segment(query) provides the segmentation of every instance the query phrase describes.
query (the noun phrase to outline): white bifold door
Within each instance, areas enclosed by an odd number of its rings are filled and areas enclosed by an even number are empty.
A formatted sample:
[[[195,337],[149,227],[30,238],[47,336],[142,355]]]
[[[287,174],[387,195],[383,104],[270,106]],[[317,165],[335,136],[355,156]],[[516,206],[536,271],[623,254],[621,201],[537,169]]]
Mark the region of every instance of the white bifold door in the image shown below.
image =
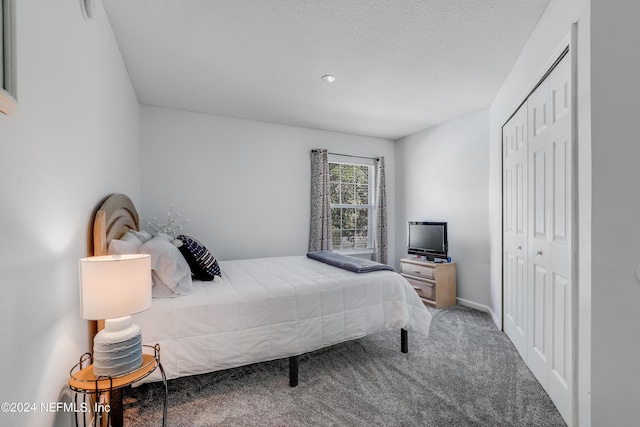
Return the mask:
[[[504,271],[504,290],[503,294],[504,302],[504,330],[524,359],[527,352],[527,312],[524,306],[527,302],[527,258],[528,200],[527,196],[528,186],[527,107],[525,103],[503,128],[503,211],[504,233],[503,237],[504,253],[503,265]]]
[[[573,411],[572,292],[572,139],[570,63],[569,55],[565,56],[531,94],[503,128],[503,225],[504,329],[526,363],[549,395],[568,425],[572,425]]]

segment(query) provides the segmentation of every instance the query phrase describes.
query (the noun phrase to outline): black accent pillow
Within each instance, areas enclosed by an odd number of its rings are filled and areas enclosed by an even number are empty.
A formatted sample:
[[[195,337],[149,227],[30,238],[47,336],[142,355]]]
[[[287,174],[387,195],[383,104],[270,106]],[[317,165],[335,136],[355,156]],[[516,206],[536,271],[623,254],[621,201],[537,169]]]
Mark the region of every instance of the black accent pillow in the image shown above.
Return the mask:
[[[184,235],[180,235],[175,238],[183,243],[179,248],[179,249],[189,265],[191,269],[192,274],[195,279],[205,281],[212,281],[216,275],[221,277],[221,270],[215,258],[204,245],[192,237]]]

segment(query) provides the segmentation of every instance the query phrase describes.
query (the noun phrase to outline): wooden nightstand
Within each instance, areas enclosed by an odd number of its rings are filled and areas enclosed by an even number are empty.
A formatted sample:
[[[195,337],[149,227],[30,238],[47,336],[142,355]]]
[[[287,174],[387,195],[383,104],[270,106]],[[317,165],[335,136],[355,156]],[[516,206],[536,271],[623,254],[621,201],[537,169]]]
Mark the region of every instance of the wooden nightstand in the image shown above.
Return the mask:
[[[143,362],[140,368],[130,373],[121,376],[113,377],[104,376],[96,377],[93,371],[93,364],[84,365],[92,361],[91,353],[85,353],[80,360],[70,371],[69,386],[74,392],[86,394],[94,394],[96,403],[89,409],[94,411],[94,426],[103,425],[117,427],[123,425],[121,395],[118,389],[134,384],[151,374],[156,368],[160,369],[164,386],[163,423],[163,427],[166,425],[167,399],[167,386],[166,377],[160,361],[160,347],[157,343],[155,346],[143,346],[148,349],[153,349],[153,354],[143,354]],[[110,407],[100,401],[100,396],[109,393]],[[81,407],[78,403],[76,394],[75,407]]]
[[[435,263],[415,258],[405,258],[401,260],[401,274],[412,286],[416,291],[424,303],[439,308],[443,308],[456,304],[456,263]]]

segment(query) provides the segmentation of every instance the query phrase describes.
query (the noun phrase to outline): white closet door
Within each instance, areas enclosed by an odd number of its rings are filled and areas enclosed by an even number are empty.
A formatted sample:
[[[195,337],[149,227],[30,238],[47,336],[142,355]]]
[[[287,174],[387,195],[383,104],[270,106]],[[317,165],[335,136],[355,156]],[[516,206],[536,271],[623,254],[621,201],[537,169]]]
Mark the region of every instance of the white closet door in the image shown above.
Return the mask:
[[[549,395],[569,425],[571,425],[572,405],[573,362],[572,327],[572,260],[571,231],[573,227],[572,220],[572,159],[570,62],[568,56],[554,69],[549,77],[551,114],[550,119],[551,157],[549,214],[550,213],[549,269],[551,273],[550,282],[549,309],[550,313],[549,326]]]
[[[571,208],[572,204],[571,173],[571,123],[570,64],[566,56],[528,99],[529,146],[529,238],[528,299],[527,362],[531,370],[543,386],[568,424],[571,424],[572,343],[571,326]]]
[[[526,334],[527,326],[526,304],[527,292],[527,213],[528,209],[527,188],[527,108],[525,103],[507,123],[503,128],[503,163],[504,231],[504,330],[525,361],[527,350]]]
[[[531,232],[528,251],[531,255],[529,267],[528,317],[527,346],[528,350],[527,361],[531,370],[546,390],[548,386],[548,343],[547,334],[549,282],[549,221],[548,206],[550,158],[549,91],[549,81],[545,80],[528,99],[529,131],[529,199],[531,210],[531,214],[529,218],[529,228]]]

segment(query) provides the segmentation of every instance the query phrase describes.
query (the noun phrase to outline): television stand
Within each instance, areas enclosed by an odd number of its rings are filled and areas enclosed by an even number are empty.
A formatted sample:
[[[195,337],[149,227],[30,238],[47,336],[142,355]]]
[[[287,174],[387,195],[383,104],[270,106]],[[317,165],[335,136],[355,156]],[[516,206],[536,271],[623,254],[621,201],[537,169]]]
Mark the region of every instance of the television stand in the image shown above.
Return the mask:
[[[412,286],[423,302],[425,304],[438,308],[448,307],[456,304],[456,263],[437,263],[417,258],[405,258],[401,260],[401,274]]]

